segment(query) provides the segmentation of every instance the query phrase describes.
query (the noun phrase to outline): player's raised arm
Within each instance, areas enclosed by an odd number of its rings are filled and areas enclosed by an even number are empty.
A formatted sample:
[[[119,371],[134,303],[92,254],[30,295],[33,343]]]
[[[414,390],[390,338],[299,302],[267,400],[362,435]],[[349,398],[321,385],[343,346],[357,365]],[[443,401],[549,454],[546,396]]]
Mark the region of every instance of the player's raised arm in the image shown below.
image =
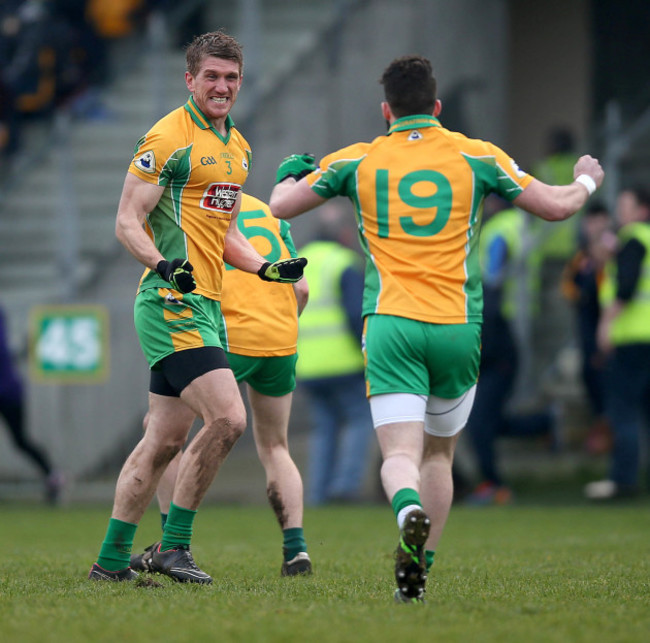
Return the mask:
[[[570,184],[561,186],[549,185],[535,179],[512,201],[516,206],[548,221],[559,221],[567,219],[581,209],[591,195],[601,185],[604,178],[604,172],[598,160],[586,154],[576,162],[574,169],[574,182]]]
[[[316,169],[313,155],[307,154],[293,154],[283,160],[278,168],[276,175],[276,184],[271,194],[269,205],[274,216],[281,219],[289,219],[318,206],[327,201],[313,191],[304,177]]]

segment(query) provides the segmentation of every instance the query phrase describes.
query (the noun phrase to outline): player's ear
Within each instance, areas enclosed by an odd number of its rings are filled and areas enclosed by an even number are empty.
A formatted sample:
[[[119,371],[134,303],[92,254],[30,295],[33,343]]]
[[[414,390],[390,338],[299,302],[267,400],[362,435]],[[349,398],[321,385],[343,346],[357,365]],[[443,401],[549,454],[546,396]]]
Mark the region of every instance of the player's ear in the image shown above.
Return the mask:
[[[442,108],[442,104],[440,100],[436,99],[434,106],[433,116],[436,117],[440,114]]]
[[[185,79],[186,85],[191,94],[193,91],[193,81],[194,81],[193,77],[188,70],[185,73]]]
[[[383,118],[388,122],[391,122],[392,117],[392,113],[388,104],[386,101],[382,101],[381,104],[381,109]]]

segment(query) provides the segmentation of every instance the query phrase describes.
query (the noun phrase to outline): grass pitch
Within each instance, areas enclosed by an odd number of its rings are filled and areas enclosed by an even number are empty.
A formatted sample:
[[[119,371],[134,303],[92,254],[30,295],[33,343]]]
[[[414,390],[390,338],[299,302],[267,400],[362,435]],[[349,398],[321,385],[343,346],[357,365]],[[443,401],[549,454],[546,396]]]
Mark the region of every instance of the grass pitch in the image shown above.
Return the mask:
[[[476,509],[454,507],[429,580],[426,605],[393,604],[392,555],[398,532],[389,506],[331,507],[306,511],[305,528],[315,573],[311,578],[280,578],[281,538],[271,511],[265,507],[203,506],[196,519],[193,551],[197,562],[216,579],[212,586],[181,585],[156,575],[163,587],[147,588],[125,583],[92,583],[85,579],[104,535],[110,510],[107,506],[52,509],[6,503],[0,506],[2,545],[0,560],[0,630],[3,642],[111,641],[239,641],[398,642],[402,641],[631,642],[650,641],[650,509],[647,500],[620,506],[520,506]],[[136,537],[136,550],[159,538],[159,516],[153,508],[145,516]]]

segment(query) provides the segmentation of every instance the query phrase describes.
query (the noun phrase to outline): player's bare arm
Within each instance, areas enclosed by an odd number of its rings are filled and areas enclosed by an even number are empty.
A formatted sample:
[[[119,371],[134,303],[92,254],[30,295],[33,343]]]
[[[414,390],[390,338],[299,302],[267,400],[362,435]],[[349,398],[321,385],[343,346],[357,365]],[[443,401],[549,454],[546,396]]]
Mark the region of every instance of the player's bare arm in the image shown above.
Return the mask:
[[[117,214],[116,225],[116,237],[135,258],[150,269],[155,270],[158,263],[164,258],[145,231],[143,225],[147,214],[152,211],[160,199],[165,187],[150,184],[132,174],[128,173],[125,180]]]
[[[269,205],[274,216],[281,219],[289,219],[294,217],[318,206],[323,204],[327,199],[321,197],[314,192],[305,178],[303,178],[296,182],[295,179],[287,178],[280,183],[276,184],[272,191],[270,198]]]
[[[266,261],[255,249],[237,227],[237,220],[241,205],[241,193],[237,198],[237,202],[233,211],[228,229],[225,236],[225,241],[223,258],[225,262],[243,271],[251,273],[256,273]]]
[[[309,288],[307,280],[304,277],[303,279],[293,284],[292,284],[296,298],[298,306],[298,315],[300,315],[306,306],[308,302],[309,294]]]
[[[604,172],[598,160],[588,155],[581,157],[574,167],[574,178],[584,177],[568,185],[558,186],[547,185],[535,178],[512,203],[518,207],[548,221],[561,221],[567,219],[581,209],[585,204],[592,192],[601,185],[604,177]]]
[[[241,196],[240,195],[225,236],[224,255],[224,261],[245,272],[257,273],[260,278],[266,281],[272,281],[280,283],[294,283],[302,279],[304,266],[308,263],[306,259],[302,257],[281,260],[271,263],[259,254],[239,230],[237,224],[237,218],[240,207]]]

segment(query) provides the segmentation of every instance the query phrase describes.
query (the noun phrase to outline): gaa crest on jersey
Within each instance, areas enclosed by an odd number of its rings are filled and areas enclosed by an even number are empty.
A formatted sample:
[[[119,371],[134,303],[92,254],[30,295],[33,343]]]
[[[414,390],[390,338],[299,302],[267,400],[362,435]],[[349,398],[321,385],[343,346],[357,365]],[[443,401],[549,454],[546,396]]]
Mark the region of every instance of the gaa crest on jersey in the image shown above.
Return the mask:
[[[137,168],[146,173],[154,173],[156,169],[155,155],[153,151],[147,151],[135,158],[133,163]]]
[[[168,292],[165,297],[165,301],[171,304],[182,304],[182,302],[178,299],[170,292]],[[181,297],[182,299],[182,294]]]
[[[232,213],[237,197],[241,189],[241,185],[229,183],[213,183],[208,186],[204,192],[200,202],[200,207],[207,210],[231,214]]]
[[[249,167],[246,158],[242,158],[242,168],[246,171],[248,172]]]
[[[520,169],[516,162],[515,163],[514,159],[510,159],[510,162],[513,169],[516,175],[520,178],[526,176],[526,173]]]
[[[418,140],[422,139],[422,135],[418,130],[414,130],[409,134],[408,139],[409,141]]]

